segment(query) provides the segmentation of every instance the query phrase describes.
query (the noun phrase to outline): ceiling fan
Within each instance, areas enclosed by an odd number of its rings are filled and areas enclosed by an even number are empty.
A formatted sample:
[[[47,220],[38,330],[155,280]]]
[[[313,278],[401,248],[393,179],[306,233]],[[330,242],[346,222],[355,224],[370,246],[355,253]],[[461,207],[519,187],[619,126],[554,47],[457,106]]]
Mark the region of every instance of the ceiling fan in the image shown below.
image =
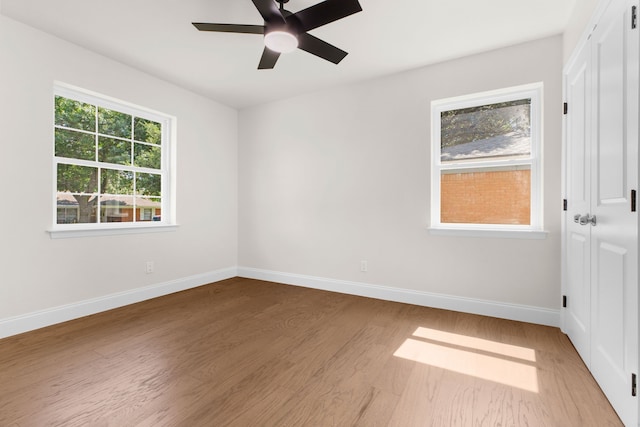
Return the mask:
[[[257,69],[273,69],[281,53],[290,52],[298,48],[331,62],[337,65],[348,53],[309,34],[308,31],[338,20],[363,10],[357,0],[327,0],[295,13],[285,10],[283,5],[290,0],[251,0],[264,20],[264,25],[223,24],[219,23],[192,23],[198,30],[204,31],[256,34],[264,35],[265,47]]]

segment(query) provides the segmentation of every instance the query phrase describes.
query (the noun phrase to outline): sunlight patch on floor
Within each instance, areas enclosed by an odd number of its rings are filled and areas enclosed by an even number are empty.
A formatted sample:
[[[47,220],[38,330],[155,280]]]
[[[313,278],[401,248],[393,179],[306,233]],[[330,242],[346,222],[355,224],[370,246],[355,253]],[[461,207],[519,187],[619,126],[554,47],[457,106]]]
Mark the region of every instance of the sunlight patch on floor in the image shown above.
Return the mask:
[[[528,361],[532,362],[536,361],[535,349],[507,344],[489,340],[432,329],[422,327],[418,327],[412,336],[454,345],[457,346],[467,347],[475,350],[479,350]]]
[[[418,328],[412,336],[420,339],[409,338],[395,351],[394,356],[436,367],[536,393],[539,391],[536,366],[530,363],[535,362],[535,350],[472,337],[424,328]]]

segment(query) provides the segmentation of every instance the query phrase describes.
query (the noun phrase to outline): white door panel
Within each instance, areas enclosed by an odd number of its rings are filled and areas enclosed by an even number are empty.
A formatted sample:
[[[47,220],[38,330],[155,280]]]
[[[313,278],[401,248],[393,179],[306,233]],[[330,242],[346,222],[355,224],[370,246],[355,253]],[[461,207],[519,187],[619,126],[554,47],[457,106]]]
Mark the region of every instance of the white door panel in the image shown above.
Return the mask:
[[[591,324],[589,266],[590,251],[589,238],[582,233],[571,233],[568,239],[568,252],[571,257],[567,266],[567,287],[566,291],[568,296],[567,317],[565,323],[565,331],[570,338],[576,349],[589,367],[591,346],[590,341],[590,324]]]
[[[593,55],[594,87],[596,94],[598,107],[594,113],[597,119],[593,121],[597,127],[594,132],[597,139],[596,143],[597,169],[593,176],[597,182],[596,190],[599,203],[605,203],[609,200],[616,200],[624,197],[625,168],[623,164],[624,146],[624,124],[625,118],[624,114],[625,86],[624,74],[625,54],[625,24],[631,21],[620,22],[627,17],[622,15],[609,17],[600,22],[592,37],[594,51]]]
[[[565,228],[565,290],[567,298],[567,307],[565,312],[564,329],[587,366],[590,365],[591,344],[590,269],[590,231],[588,227],[582,226],[573,220],[575,215],[583,215],[590,210],[590,127],[588,105],[590,105],[591,92],[590,53],[589,45],[586,45],[574,61],[565,76],[566,99],[569,107],[566,125],[566,136],[565,141],[567,152],[565,175],[567,190],[567,210]]]
[[[638,216],[631,209],[630,193],[638,187],[638,108],[640,39],[637,28],[632,28],[632,6],[638,6],[637,0],[612,0],[599,20],[584,50],[566,73],[566,95],[570,106],[566,130],[566,186],[568,205],[565,228],[566,260],[565,288],[568,298],[568,306],[565,315],[565,328],[569,336],[625,425],[638,426],[638,400],[632,394],[632,375],[638,372]],[[576,215],[595,217],[593,222],[577,224],[572,219]],[[583,74],[585,96],[577,95]],[[578,182],[584,172],[584,189]],[[587,65],[581,72],[582,63]]]
[[[637,372],[637,296],[635,276],[631,268],[635,263],[633,252],[627,248],[594,238],[591,243],[595,248],[597,262],[593,264],[592,275],[593,287],[592,300],[593,312],[592,357],[591,370],[595,378],[626,425],[636,425],[638,411],[636,399],[631,395],[631,374]]]
[[[598,253],[597,257],[599,261],[598,265],[594,272],[597,276],[596,282],[600,285],[596,288],[597,292],[594,296],[594,315],[593,320],[594,332],[598,339],[594,342],[595,346],[594,351],[599,353],[599,357],[604,358],[605,366],[609,366],[613,369],[607,375],[618,375],[622,381],[626,380],[626,375],[621,367],[625,365],[624,348],[625,343],[624,324],[624,310],[620,310],[624,305],[625,286],[624,281],[624,265],[627,252],[624,248],[605,243],[601,243],[596,249]]]
[[[629,47],[638,45],[630,40],[638,37],[638,30],[631,29],[631,1],[614,1],[609,6],[592,35],[592,62],[594,93],[593,126],[591,177],[591,212],[596,218],[596,225],[591,227],[591,286],[592,304],[591,369],[594,376],[626,425],[637,425],[638,411],[636,399],[631,396],[631,375],[637,372],[637,276],[633,271],[637,266],[637,218],[630,208],[629,189],[636,186],[628,172],[628,159],[629,147],[637,146],[637,135],[629,135],[626,127],[629,119],[638,124],[638,117],[630,117],[629,105],[638,102],[637,95],[632,93],[626,78],[629,64],[638,60],[638,52],[632,52]]]
[[[571,203],[574,209],[587,208],[589,204],[589,195],[587,191],[589,187],[588,178],[588,159],[586,146],[589,135],[587,127],[586,107],[588,103],[590,86],[588,82],[590,78],[587,68],[589,50],[584,48],[574,67],[570,72],[568,78],[568,102],[571,106],[567,132],[568,134],[567,143],[570,144],[569,150],[573,155],[568,159],[570,172],[568,178],[569,190],[572,196]]]

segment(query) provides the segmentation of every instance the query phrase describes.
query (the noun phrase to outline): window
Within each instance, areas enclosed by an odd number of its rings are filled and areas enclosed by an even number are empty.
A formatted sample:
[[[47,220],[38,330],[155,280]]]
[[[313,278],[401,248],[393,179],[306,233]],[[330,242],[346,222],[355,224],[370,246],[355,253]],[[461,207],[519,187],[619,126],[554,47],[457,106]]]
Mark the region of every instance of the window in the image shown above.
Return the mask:
[[[169,151],[172,119],[165,115],[115,100],[62,86],[56,86],[54,90],[54,160],[55,208],[53,233],[57,230],[127,228],[154,227],[171,224],[171,196]]]
[[[513,232],[514,237],[523,232],[542,231],[540,154],[541,150],[541,108],[542,84],[536,84],[432,102],[432,190],[431,229],[435,231],[454,232],[464,231],[479,232]]]

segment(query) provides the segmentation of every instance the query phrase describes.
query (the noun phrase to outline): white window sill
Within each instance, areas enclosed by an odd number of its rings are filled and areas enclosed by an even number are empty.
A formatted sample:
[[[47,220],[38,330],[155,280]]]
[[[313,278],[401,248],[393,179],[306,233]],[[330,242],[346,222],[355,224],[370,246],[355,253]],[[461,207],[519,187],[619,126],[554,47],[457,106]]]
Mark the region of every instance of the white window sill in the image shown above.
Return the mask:
[[[471,237],[498,238],[525,239],[545,239],[549,233],[548,231],[540,230],[518,230],[496,229],[480,229],[436,227],[432,227],[428,229],[429,233],[433,235],[446,236]]]
[[[117,226],[102,226],[99,228],[91,228],[87,227],[83,228],[70,227],[50,229],[46,231],[50,234],[51,239],[56,239],[105,236],[118,235],[169,232],[176,231],[179,225],[151,225],[123,226],[119,225]]]

